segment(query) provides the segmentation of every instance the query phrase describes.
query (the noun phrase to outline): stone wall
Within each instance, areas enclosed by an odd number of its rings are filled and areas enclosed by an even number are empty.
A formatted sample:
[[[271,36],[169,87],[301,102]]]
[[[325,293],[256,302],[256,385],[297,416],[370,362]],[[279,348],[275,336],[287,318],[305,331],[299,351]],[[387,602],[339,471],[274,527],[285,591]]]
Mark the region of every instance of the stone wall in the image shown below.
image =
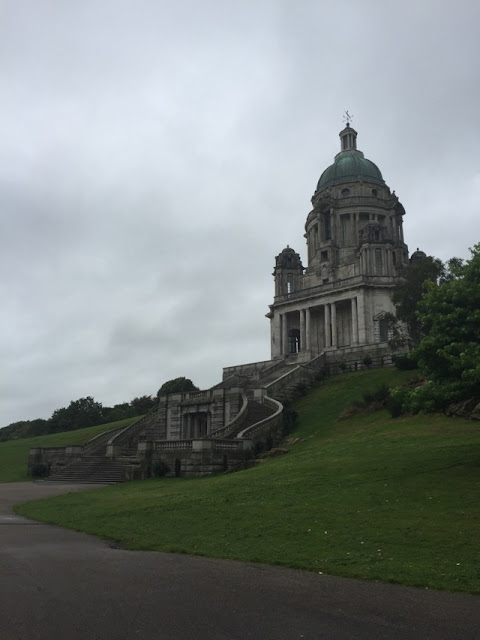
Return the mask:
[[[166,463],[170,469],[167,475],[171,477],[200,477],[209,475],[213,473],[226,471],[242,462],[252,458],[253,441],[249,439],[225,440],[214,440],[205,439],[199,440],[164,441],[149,443],[139,443],[139,448],[137,456],[141,461],[145,478],[155,461],[160,460]]]
[[[365,345],[353,347],[347,347],[333,351],[325,351],[325,366],[328,370],[329,374],[332,375],[348,371],[360,371],[370,367],[390,366],[393,364],[391,351],[387,344]],[[362,362],[366,357],[371,357],[372,363],[367,366]]]
[[[38,464],[44,464],[48,469],[48,475],[62,468],[67,464],[80,460],[83,449],[82,445],[72,445],[64,447],[39,447],[30,449],[27,465],[27,475],[31,477],[34,466]]]
[[[244,364],[233,366],[223,368],[223,374],[222,379],[225,380],[230,377],[234,375],[245,376],[251,376],[255,374],[263,372],[264,370],[272,364],[272,360],[268,360],[266,361],[262,361],[251,363]]]

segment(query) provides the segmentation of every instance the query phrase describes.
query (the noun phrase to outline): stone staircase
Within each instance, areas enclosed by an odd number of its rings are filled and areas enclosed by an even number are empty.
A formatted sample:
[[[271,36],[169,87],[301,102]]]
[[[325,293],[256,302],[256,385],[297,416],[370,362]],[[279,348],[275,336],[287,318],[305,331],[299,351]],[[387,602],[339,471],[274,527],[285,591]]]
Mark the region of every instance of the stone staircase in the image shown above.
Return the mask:
[[[127,481],[126,464],[118,461],[113,461],[106,459],[104,454],[102,455],[83,455],[81,460],[65,466],[52,474],[48,477],[48,481],[56,482],[81,483],[97,483],[112,484]]]
[[[75,462],[64,464],[60,461],[48,478],[48,481],[111,484],[125,481],[137,477],[142,473],[142,456],[138,457],[138,442],[154,442],[157,428],[158,412],[156,408],[130,425],[98,436],[84,445]],[[211,433],[208,438],[218,441],[225,451],[229,451],[226,441],[238,438],[262,438],[267,432],[273,433],[278,426],[283,402],[293,395],[298,384],[313,374],[295,363],[283,361],[272,365],[260,373],[250,376],[231,376],[213,389],[237,385],[243,389],[243,410],[230,423]],[[179,451],[184,447],[185,451],[191,449],[182,442]],[[110,455],[114,455],[116,459],[107,458],[107,448]],[[266,390],[266,396],[259,392],[262,388]],[[262,401],[255,399],[262,395]]]
[[[257,387],[260,383],[263,386],[275,381],[285,375],[289,373],[299,365],[293,364],[286,364],[281,367],[276,369],[271,372],[266,371],[264,375],[261,376],[260,381],[256,383]]]
[[[272,415],[275,412],[271,408],[265,405],[253,400],[249,400],[246,417],[241,426],[236,432],[229,437],[236,437],[237,433],[259,422]]]

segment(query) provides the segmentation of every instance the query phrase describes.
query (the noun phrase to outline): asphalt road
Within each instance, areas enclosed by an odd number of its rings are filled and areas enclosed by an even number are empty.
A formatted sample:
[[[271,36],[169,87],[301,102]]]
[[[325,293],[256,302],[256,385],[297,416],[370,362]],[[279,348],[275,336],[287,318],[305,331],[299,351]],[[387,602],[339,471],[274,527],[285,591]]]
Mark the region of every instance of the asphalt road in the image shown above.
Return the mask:
[[[124,551],[93,537],[56,527],[36,523],[13,515],[10,506],[23,501],[91,487],[83,485],[54,485],[31,483],[0,484],[0,640],[7,640],[165,640],[292,640],[401,639],[464,640],[480,638],[480,597],[359,581],[259,565],[162,553]]]

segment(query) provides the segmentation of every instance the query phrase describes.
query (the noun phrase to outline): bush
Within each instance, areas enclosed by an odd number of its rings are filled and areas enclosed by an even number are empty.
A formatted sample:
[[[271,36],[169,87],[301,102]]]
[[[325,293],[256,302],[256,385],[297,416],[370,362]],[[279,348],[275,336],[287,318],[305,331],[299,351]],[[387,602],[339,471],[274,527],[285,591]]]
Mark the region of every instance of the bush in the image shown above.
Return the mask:
[[[302,396],[306,394],[308,390],[308,385],[304,382],[300,382],[295,386],[294,391],[295,396]]]
[[[298,415],[297,411],[288,405],[284,405],[283,414],[283,421],[282,436],[284,437],[290,434],[294,429],[296,425],[298,419]]]
[[[386,399],[386,407],[392,418],[400,417],[403,413],[403,402],[401,398],[391,395]]]
[[[400,370],[413,370],[418,368],[418,363],[416,359],[410,354],[408,355],[403,355],[393,356],[392,360],[396,368]]]
[[[372,357],[368,354],[363,358],[362,363],[363,365],[367,367],[367,368],[371,366],[373,362]]]
[[[31,473],[31,477],[42,478],[47,477],[49,473],[49,466],[43,463],[37,463],[32,466]]]
[[[341,361],[339,364],[340,369],[343,371],[345,371],[347,368],[347,363],[345,361]]]
[[[382,403],[383,404],[389,396],[390,392],[390,388],[385,383],[381,383],[373,392],[367,392],[362,395],[364,404]]]
[[[155,460],[152,464],[151,472],[152,476],[157,478],[166,476],[166,474],[170,472],[170,468],[166,462],[162,460]]]
[[[390,391],[390,397],[387,403],[387,408],[393,417],[397,417],[403,413],[428,413],[440,411],[444,411],[448,406],[458,398],[461,393],[461,383],[449,385],[440,385],[432,381],[427,381],[426,383],[412,387],[401,387],[395,388]]]

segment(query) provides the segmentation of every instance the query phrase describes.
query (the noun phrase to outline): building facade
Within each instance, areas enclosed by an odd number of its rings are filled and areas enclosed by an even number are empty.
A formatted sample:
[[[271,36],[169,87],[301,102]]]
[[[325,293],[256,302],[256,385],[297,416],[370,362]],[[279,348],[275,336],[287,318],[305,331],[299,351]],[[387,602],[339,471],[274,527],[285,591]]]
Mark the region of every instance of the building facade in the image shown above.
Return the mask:
[[[321,175],[311,201],[313,206],[306,219],[307,267],[303,265],[299,254],[288,246],[276,258],[274,270],[275,296],[268,315],[271,322],[271,359],[293,357],[300,362],[309,360],[323,353],[330,360],[342,358],[342,350],[349,354],[364,353],[373,349],[379,352],[387,349],[388,323],[384,316],[395,311],[392,299],[393,289],[408,261],[408,249],[403,236],[403,218],[405,211],[398,198],[385,182],[378,167],[357,148],[357,133],[348,122],[346,128],[340,132],[340,152],[335,156],[334,161]]]

